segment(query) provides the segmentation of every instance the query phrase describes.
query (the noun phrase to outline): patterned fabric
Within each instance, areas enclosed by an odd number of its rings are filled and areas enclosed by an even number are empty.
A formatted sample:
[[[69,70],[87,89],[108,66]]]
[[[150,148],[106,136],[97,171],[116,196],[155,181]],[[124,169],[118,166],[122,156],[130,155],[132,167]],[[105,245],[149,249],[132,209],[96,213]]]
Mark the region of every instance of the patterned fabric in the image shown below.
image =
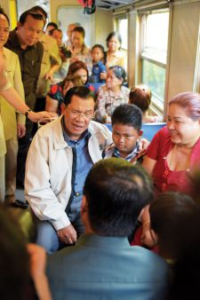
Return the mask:
[[[112,113],[116,107],[122,104],[128,103],[130,90],[127,87],[121,86],[121,90],[117,93],[115,93],[111,90],[106,87],[107,86],[103,86],[99,88],[99,91],[97,99],[97,103],[96,118],[98,121],[106,123],[106,122],[110,122],[110,118],[112,114]]]
[[[57,111],[58,115],[61,115],[61,103],[63,102],[64,98],[63,91],[63,87],[62,82],[60,82],[54,85],[51,85],[50,90],[47,95],[52,99],[58,101],[58,109]]]

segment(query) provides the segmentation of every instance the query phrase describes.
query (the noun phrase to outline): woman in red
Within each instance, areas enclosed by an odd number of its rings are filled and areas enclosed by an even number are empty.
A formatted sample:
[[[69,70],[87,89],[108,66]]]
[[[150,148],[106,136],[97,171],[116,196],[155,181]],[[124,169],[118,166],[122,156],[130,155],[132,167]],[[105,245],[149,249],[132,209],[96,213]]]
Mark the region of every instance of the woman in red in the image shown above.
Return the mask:
[[[195,170],[200,168],[200,94],[189,92],[181,93],[171,99],[168,105],[167,122],[167,126],[162,129],[156,134],[149,147],[143,163],[144,168],[152,175],[155,188],[155,194],[167,191],[180,191],[188,194],[192,194],[192,181],[191,179]],[[143,243],[148,244],[147,240],[150,223],[148,211],[146,210],[142,217],[143,229]]]

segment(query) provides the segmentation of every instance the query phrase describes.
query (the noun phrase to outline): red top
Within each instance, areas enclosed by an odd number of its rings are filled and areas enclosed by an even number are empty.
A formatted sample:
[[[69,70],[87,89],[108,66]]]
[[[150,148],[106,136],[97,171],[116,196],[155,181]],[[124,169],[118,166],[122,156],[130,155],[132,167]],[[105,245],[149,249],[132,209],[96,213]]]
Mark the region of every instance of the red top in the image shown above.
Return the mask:
[[[171,142],[169,133],[167,127],[164,127],[155,135],[147,151],[147,156],[152,159],[157,161],[157,162],[154,168],[152,176],[154,181],[155,189],[156,194],[161,192],[170,191],[177,191],[184,192],[188,194],[191,194],[192,185],[189,177],[193,168],[200,164],[200,137],[194,146],[191,153],[190,162],[190,166],[188,170],[180,171],[172,171],[169,167],[166,158],[168,154],[175,144]]]

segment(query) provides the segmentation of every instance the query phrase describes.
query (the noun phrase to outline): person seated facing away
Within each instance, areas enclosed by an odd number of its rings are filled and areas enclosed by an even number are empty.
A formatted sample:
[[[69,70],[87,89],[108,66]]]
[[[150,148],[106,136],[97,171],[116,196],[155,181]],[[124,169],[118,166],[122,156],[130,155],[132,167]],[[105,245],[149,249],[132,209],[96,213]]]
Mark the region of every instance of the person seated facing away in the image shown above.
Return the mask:
[[[139,139],[142,134],[141,128],[142,124],[142,114],[140,110],[137,106],[129,104],[124,104],[117,107],[114,111],[111,118],[112,126],[112,135],[113,143],[109,147],[104,150],[103,155],[104,158],[112,157],[116,157],[124,159],[134,164],[139,158],[139,162],[142,158],[142,157],[146,151],[140,151],[139,146]]]
[[[155,246],[156,243],[159,247],[159,252],[162,257],[167,260],[171,268],[172,274],[172,280],[167,299],[172,300],[193,300],[200,299],[200,288],[199,284],[200,266],[200,206],[189,196],[182,193],[174,192],[168,192],[161,194],[150,204],[150,210],[149,208],[150,215],[151,233],[153,240]]]
[[[144,206],[148,204],[152,197],[152,184],[150,179],[147,174],[141,166],[131,165],[129,162],[115,158],[111,158],[97,162],[90,171],[85,182],[81,211],[81,216],[85,226],[86,232],[78,241],[74,247],[66,248],[49,256],[47,262],[47,275],[54,300],[85,300],[111,299],[120,300],[129,300],[133,299],[142,300],[157,299],[162,300],[165,296],[167,285],[167,265],[164,260],[155,254],[141,247],[130,247],[127,237],[135,225],[138,217]]]
[[[83,84],[81,78],[78,76],[66,76],[66,77],[63,81],[51,86],[50,90],[47,95],[46,100],[46,105],[45,110],[52,113],[55,113],[55,116],[57,116],[61,115],[61,105],[64,101],[64,97],[67,91],[74,86],[82,86]]]
[[[32,210],[36,217],[37,235],[37,244],[41,245],[49,252],[55,251],[67,244],[72,244],[76,242],[78,236],[84,232],[84,228],[80,216],[81,201],[85,179],[90,169],[94,163],[102,158],[102,152],[104,148],[111,143],[111,133],[107,127],[91,120],[93,116],[95,103],[94,98],[94,94],[87,88],[82,86],[69,89],[65,96],[62,106],[62,116],[54,121],[42,127],[36,134],[31,144],[27,160],[25,182],[25,192],[26,198],[30,205]]]
[[[94,85],[96,92],[102,84],[105,84],[105,79],[101,79],[101,74],[105,72],[106,72],[106,68],[104,64],[104,49],[102,45],[97,44],[92,47],[92,49],[91,53],[93,65],[92,68],[92,73],[90,77],[89,78],[89,82]]]
[[[150,123],[161,122],[162,120],[162,118],[158,116],[149,116],[148,114],[149,106],[150,108],[152,94],[150,88],[145,85],[138,85],[130,89],[131,90],[129,96],[129,102],[130,104],[134,104],[140,108],[143,114],[143,123]]]
[[[7,210],[0,204],[0,265],[1,269],[0,276],[0,299],[5,300],[51,300],[51,297],[47,278],[45,273],[46,257],[44,249],[33,244],[26,244],[24,235],[18,223],[14,218],[11,211]]]
[[[97,121],[104,123],[111,123],[111,116],[115,108],[121,104],[128,103],[130,89],[121,85],[125,82],[126,78],[126,74],[125,69],[119,66],[112,66],[114,67],[110,67],[108,72],[106,81],[106,85],[100,87],[98,92],[97,101],[97,109],[95,115]]]

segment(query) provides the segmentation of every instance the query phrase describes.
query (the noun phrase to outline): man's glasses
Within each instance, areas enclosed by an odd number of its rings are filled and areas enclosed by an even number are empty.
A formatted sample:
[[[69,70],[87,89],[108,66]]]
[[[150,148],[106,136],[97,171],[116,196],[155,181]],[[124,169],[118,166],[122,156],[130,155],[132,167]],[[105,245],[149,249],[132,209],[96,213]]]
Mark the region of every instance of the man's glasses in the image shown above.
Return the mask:
[[[77,110],[69,109],[68,109],[70,113],[71,116],[75,118],[77,117],[81,117],[81,116],[85,118],[86,119],[90,119],[92,118],[94,113],[92,112],[94,111],[90,111],[82,112]]]

